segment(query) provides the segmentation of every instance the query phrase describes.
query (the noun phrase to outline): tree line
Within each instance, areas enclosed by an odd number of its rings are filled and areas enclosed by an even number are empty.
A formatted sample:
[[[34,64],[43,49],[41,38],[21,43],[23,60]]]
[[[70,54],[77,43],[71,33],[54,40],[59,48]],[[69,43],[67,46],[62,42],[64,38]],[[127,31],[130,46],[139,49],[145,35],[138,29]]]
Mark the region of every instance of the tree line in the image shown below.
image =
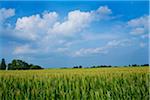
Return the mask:
[[[1,61],[0,66],[0,70],[23,70],[36,69],[44,69],[42,67],[38,65],[28,64],[27,62],[17,59],[12,60],[12,62],[7,64],[6,63],[4,57]]]
[[[45,69],[40,66],[38,65],[29,64],[26,62],[22,60],[16,59],[12,60],[12,62],[7,64],[6,63],[4,57],[1,61],[0,66],[0,70],[22,70],[37,69]],[[79,66],[75,66],[72,68],[103,68],[116,67],[120,67],[118,66],[104,65],[93,66],[89,67],[84,67],[80,65]],[[137,65],[139,64],[130,64],[132,65],[123,66],[126,67],[143,67],[141,66],[145,67],[143,66],[149,66],[149,64]],[[64,67],[62,68],[66,68],[68,67]]]
[[[80,65],[79,66],[75,66],[72,68],[104,68],[115,67],[119,67],[121,66],[117,66],[107,65],[100,65],[88,67],[84,67]],[[144,64],[140,65],[136,64],[130,64],[126,66],[122,66],[125,67],[140,67],[149,66],[149,64]]]

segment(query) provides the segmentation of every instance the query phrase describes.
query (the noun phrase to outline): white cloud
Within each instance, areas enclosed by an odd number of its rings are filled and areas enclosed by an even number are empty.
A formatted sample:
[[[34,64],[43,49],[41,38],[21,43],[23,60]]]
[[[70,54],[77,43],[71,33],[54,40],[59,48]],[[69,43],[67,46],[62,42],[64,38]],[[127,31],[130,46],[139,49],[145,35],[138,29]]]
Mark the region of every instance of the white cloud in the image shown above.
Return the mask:
[[[11,17],[15,15],[15,9],[11,9],[10,7],[10,9],[2,8],[0,10],[0,22],[4,22],[6,19]]]
[[[24,45],[20,45],[15,48],[14,49],[13,54],[17,55],[22,54],[36,54],[40,52],[42,52],[42,54],[57,53],[61,53],[74,56],[84,56],[98,54],[104,54],[109,53],[111,49],[126,46],[128,46],[132,44],[130,40],[126,39],[120,40],[112,40],[114,39],[118,39],[118,37],[121,37],[121,33],[125,33],[128,29],[130,34],[136,35],[140,35],[144,38],[146,37],[145,33],[148,32],[148,16],[144,16],[139,18],[133,19],[127,22],[120,22],[122,23],[117,26],[121,25],[121,29],[120,27],[115,28],[114,25],[110,25],[111,28],[107,27],[109,30],[104,29],[105,33],[97,33],[93,34],[81,33],[89,27],[90,27],[91,23],[94,22],[99,21],[99,23],[104,20],[112,18],[111,17],[112,11],[106,6],[102,6],[97,9],[92,11],[86,11],[76,10],[68,12],[68,15],[64,17],[66,18],[62,18],[55,12],[49,12],[45,11],[45,12],[41,14],[37,14],[29,16],[25,16],[21,18],[18,18],[16,22],[15,28],[13,31],[13,35],[21,39],[25,40],[30,43]],[[102,40],[109,41],[106,45],[102,46],[103,47],[88,48],[85,46],[80,46],[85,43],[86,43],[85,41],[91,41],[94,43],[100,41],[104,41]],[[0,16],[0,19],[6,19],[14,15],[15,13],[13,9],[11,9],[5,12],[9,13],[8,14],[8,16],[2,17]],[[144,48],[145,45],[141,43],[140,46]],[[37,49],[33,48],[33,45],[37,47]],[[78,47],[82,47],[80,49],[76,50]],[[91,43],[88,45],[90,45],[93,43],[88,42],[87,43]],[[124,25],[128,25],[125,28]],[[0,11],[0,15],[1,14],[2,11]],[[5,9],[3,9],[3,11],[3,13]],[[58,19],[61,18],[61,20]]]
[[[31,40],[38,40],[41,38],[39,37],[48,36],[61,36],[59,35],[64,36],[71,36],[75,33],[81,32],[90,25],[90,23],[99,19],[103,19],[108,16],[111,12],[111,11],[107,6],[101,7],[94,11],[90,11],[84,12],[85,11],[76,10],[68,12],[68,14],[66,18],[67,19],[63,21],[59,21],[58,18],[58,14],[55,12],[45,12],[41,15],[39,14],[33,15],[26,17],[18,18],[16,24],[15,31],[15,35],[20,38]]]
[[[40,14],[33,15],[29,16],[25,16],[17,19],[13,35],[21,39],[29,41],[29,40],[33,42],[31,44],[37,45],[41,51],[44,47],[46,52],[55,48],[61,45],[65,46],[59,48],[65,48],[70,45],[70,41],[69,43],[60,43],[57,41],[61,40],[65,40],[65,38],[69,37],[70,39],[70,36],[76,38],[77,35],[75,34],[81,34],[83,30],[89,26],[94,21],[100,21],[103,18],[109,16],[109,15],[111,12],[112,11],[105,6],[103,8],[103,6],[94,11],[89,11],[85,12],[85,11],[76,10],[68,12],[68,14],[65,18],[67,19],[62,21],[60,21],[58,17],[59,17],[57,13],[55,12],[49,12],[45,11],[44,13]],[[63,51],[62,49],[58,49],[58,51]],[[15,52],[15,54],[17,54],[16,51],[18,51],[17,49]],[[23,53],[19,51],[18,53]],[[26,52],[28,50],[27,48]],[[99,20],[98,19],[99,17]]]
[[[132,27],[138,27],[143,26],[148,28],[148,22],[149,16],[141,16],[143,17],[133,19],[128,22],[128,25]]]
[[[149,22],[149,16],[141,16],[143,17],[133,19],[127,22],[127,25],[130,29],[130,34],[135,35],[141,35],[146,33],[147,34],[148,34],[149,24],[148,26]]]
[[[140,35],[145,33],[145,29],[141,27],[137,27],[139,28],[133,28],[135,29],[131,30],[130,34],[135,35]]]
[[[97,12],[100,14],[107,15],[112,13],[111,9],[110,9],[106,6],[102,6],[98,8]]]
[[[106,6],[102,6],[100,7],[95,11],[84,12],[79,10],[75,10],[68,13],[67,20],[66,20],[63,22],[62,23],[58,22],[54,24],[53,28],[49,30],[49,33],[67,34],[68,35],[75,33],[77,33],[81,31],[90,25],[90,23],[97,20],[105,19],[109,16],[108,15],[112,13],[110,9]]]
[[[99,7],[94,13],[93,11],[95,18],[95,19],[100,20],[105,19],[109,19],[111,17],[108,15],[112,14],[111,8],[110,10],[107,6],[103,6]]]
[[[55,12],[44,12],[42,16],[38,15],[40,14],[34,15],[27,17],[18,18],[16,24],[15,31],[15,35],[20,38],[32,40],[36,40],[47,34],[48,31],[56,21],[58,16],[59,15]]]
[[[10,9],[4,8],[0,8],[0,36],[10,36],[14,29],[12,27],[11,22],[10,24],[11,20],[11,16],[12,18],[15,14],[15,9],[9,8]]]
[[[14,55],[19,54],[32,54],[37,52],[38,51],[30,47],[30,45],[26,44],[27,45],[18,46],[14,49],[13,54],[16,54]]]
[[[59,22],[55,23],[52,29],[49,30],[49,33],[55,33],[62,34],[66,34],[68,35],[73,33],[80,32],[80,31],[88,26],[89,26],[89,24],[92,20],[92,16],[90,12],[82,12],[79,10],[74,10],[76,11],[72,11],[68,13],[67,20],[61,23]]]
[[[92,25],[92,30],[88,29],[92,23],[97,21],[99,23],[104,20],[108,20],[112,18],[111,13],[112,15],[112,11],[106,6],[102,6],[97,9],[92,11],[87,11],[75,10],[68,12],[67,16],[63,17],[59,16],[57,12],[50,12],[46,11],[40,14],[37,14],[29,16],[23,16],[22,18],[18,18],[15,24],[15,28],[10,25],[10,29],[9,27],[7,27],[3,30],[11,35],[10,33],[20,39],[27,40],[25,41],[25,45],[20,45],[23,43],[18,43],[14,49],[13,54],[16,55],[33,54],[38,55],[38,53],[42,53],[42,55],[46,55],[55,53],[57,54],[61,53],[67,55],[76,57],[81,56],[86,56],[100,54],[105,54],[109,53],[112,49],[116,48],[120,48],[126,46],[132,45],[132,40],[125,39],[119,40],[117,39],[124,36],[126,37],[129,34],[122,34],[124,33],[128,30],[130,34],[135,35],[139,35],[144,39],[148,37],[147,33],[148,31],[148,20],[149,16],[141,16],[143,17],[133,19],[127,22],[117,22],[118,20],[114,21],[113,26],[111,23],[113,22],[110,22],[110,26],[106,26],[106,29],[103,29],[101,26],[95,27],[100,29],[93,30],[95,29]],[[0,20],[5,21],[6,19],[15,15],[15,10],[13,9],[7,9],[3,8],[1,9],[0,10]],[[145,47],[146,45],[145,43],[137,40],[137,44],[141,47]],[[98,43],[103,43],[107,41],[109,41],[103,46],[97,46]],[[89,48],[87,47],[91,46],[94,48]],[[113,27],[117,24],[118,27]],[[13,30],[13,33],[9,32]],[[123,27],[126,25],[128,27]],[[99,32],[100,30],[100,33],[96,33]]]
[[[76,51],[73,53],[71,54],[75,57],[80,56],[86,56],[96,54],[107,54],[111,48],[116,48],[123,47],[131,45],[131,41],[127,39],[123,39],[125,40],[113,40],[108,42],[105,46],[93,48],[81,48],[80,50]]]
[[[108,42],[106,46],[106,48],[111,48],[118,47],[123,46],[121,47],[126,46],[128,46],[132,44],[131,40],[127,39],[122,39],[124,40],[113,40]]]
[[[81,48],[81,49],[73,53],[73,56],[77,57],[78,56],[85,56],[95,54],[104,54],[108,52],[107,49],[106,51],[104,47],[100,47],[98,48],[88,48],[84,49],[86,48]]]

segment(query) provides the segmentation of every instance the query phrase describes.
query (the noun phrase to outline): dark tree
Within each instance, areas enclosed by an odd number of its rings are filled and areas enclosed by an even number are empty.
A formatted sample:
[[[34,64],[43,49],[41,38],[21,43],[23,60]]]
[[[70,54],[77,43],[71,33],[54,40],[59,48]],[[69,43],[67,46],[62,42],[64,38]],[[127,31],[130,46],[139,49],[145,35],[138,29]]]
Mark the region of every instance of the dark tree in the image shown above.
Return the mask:
[[[143,66],[149,66],[149,64],[142,64],[144,65],[140,65]]]
[[[91,68],[96,68],[96,66],[92,66]]]
[[[73,68],[78,68],[78,66],[74,66]]]
[[[106,67],[113,67],[110,65],[108,66]]]
[[[82,68],[81,64],[79,67],[80,68]]]
[[[9,63],[8,66],[8,70],[12,70],[13,68],[11,63]]]
[[[43,68],[37,65],[32,65],[31,64],[30,69],[43,69]]]
[[[130,63],[129,66],[130,67],[131,67]]]
[[[10,63],[8,65],[8,69],[11,70],[22,70],[35,69],[43,69],[43,68],[37,65],[30,64],[30,65],[24,61],[16,59],[15,59]]]
[[[16,59],[11,62],[13,63],[8,64],[8,69],[12,69],[13,70],[17,69],[18,70],[29,69],[29,67],[28,63],[25,62],[21,60],[16,60]]]
[[[6,70],[6,68],[5,59],[3,57],[0,67],[1,70]]]
[[[136,64],[132,64],[132,67],[137,67],[139,65]]]

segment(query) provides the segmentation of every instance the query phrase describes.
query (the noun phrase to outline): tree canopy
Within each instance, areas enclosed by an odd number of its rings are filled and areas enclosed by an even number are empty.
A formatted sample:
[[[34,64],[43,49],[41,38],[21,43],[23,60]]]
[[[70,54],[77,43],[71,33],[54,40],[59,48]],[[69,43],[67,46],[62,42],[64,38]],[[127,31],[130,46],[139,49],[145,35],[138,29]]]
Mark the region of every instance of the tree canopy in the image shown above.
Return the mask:
[[[18,59],[14,59],[13,61],[12,59],[12,62],[8,64],[8,70],[22,70],[35,69],[44,69],[42,67],[37,65],[29,64],[24,61]]]
[[[2,70],[6,70],[6,68],[5,59],[3,58],[0,65],[0,69]]]

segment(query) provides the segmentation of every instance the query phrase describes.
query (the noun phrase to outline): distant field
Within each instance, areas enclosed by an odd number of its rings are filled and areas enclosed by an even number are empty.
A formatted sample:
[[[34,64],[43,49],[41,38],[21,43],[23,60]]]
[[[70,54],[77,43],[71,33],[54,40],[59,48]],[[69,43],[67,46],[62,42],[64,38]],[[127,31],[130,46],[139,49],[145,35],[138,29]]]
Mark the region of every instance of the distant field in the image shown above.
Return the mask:
[[[133,67],[129,68],[103,68],[75,69],[54,69],[40,70],[12,71],[0,71],[0,100],[149,100],[149,75],[148,77],[149,72],[149,68],[147,67]]]

